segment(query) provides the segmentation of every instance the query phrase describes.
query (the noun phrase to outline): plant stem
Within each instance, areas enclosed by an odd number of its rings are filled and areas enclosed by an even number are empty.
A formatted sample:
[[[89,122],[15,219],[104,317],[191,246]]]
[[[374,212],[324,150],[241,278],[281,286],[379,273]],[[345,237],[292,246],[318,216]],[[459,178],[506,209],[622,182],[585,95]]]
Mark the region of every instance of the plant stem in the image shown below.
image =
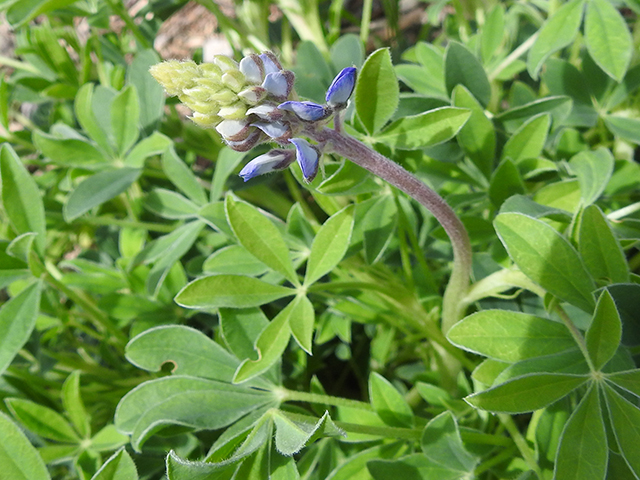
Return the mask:
[[[585,339],[580,331],[569,317],[562,307],[558,304],[555,309],[565,325],[568,329],[572,335],[582,353],[592,372],[596,371],[587,348]]]
[[[60,274],[54,265],[47,263],[45,265],[46,270],[43,279],[50,285],[61,292],[87,313],[92,322],[98,329],[109,333],[113,338],[113,343],[121,349],[127,341],[127,337],[113,324],[109,318],[95,303],[95,302],[82,291],[77,291],[61,282],[59,279]]]
[[[497,414],[498,418],[512,438],[524,460],[531,469],[537,476],[540,479],[544,478],[533,453],[526,440],[518,429],[510,415],[504,414]]]
[[[274,389],[273,391],[280,400],[282,402],[293,401],[335,406],[352,408],[369,411],[373,411],[372,407],[369,403],[338,397],[321,394],[310,393],[306,392],[289,390],[282,387]]]
[[[494,69],[489,74],[489,78],[491,81],[495,80],[502,71],[510,65],[532,47],[536,40],[538,36],[539,32],[537,32],[530,37],[520,45],[510,54]]]
[[[321,143],[325,143],[338,154],[345,157],[409,195],[429,210],[440,223],[451,240],[454,260],[450,279],[444,294],[442,310],[442,330],[444,334],[464,315],[465,305],[462,300],[467,294],[471,269],[471,249],[468,234],[463,224],[443,198],[416,177],[399,165],[355,139],[327,128],[316,131],[307,131],[308,136]]]

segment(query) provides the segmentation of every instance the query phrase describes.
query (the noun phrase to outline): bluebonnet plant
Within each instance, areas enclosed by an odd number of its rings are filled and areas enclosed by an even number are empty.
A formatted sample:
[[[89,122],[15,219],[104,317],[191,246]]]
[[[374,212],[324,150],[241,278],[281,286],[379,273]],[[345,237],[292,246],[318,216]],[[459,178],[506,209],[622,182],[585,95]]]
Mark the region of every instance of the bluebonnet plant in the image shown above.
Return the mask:
[[[294,73],[284,69],[272,53],[267,53],[246,56],[238,63],[224,56],[216,56],[212,63],[198,65],[190,61],[185,62],[169,61],[152,67],[151,73],[164,87],[168,94],[178,96],[180,100],[193,110],[192,120],[202,126],[215,128],[230,148],[239,151],[247,151],[260,143],[272,142],[284,147],[291,145],[295,147],[295,151],[282,149],[273,150],[250,161],[240,172],[240,176],[246,181],[256,176],[286,168],[290,165],[295,157],[307,182],[312,181],[317,174],[323,145],[313,145],[300,136],[306,136],[326,124],[336,113],[345,108],[354,88],[356,79],[356,69],[352,67],[343,69],[334,80],[326,93],[326,104],[322,105],[306,101],[298,101],[293,87]]]
[[[165,62],[151,68],[151,73],[170,95],[176,95],[193,110],[192,120],[205,127],[215,128],[229,146],[236,151],[247,151],[260,143],[271,142],[283,147],[272,150],[251,160],[240,172],[240,176],[246,181],[256,176],[286,168],[296,159],[301,168],[304,180],[310,182],[316,177],[322,153],[335,153],[350,160],[403,191],[427,208],[440,222],[452,241],[454,260],[451,277],[443,298],[443,328],[445,332],[463,316],[471,268],[471,252],[468,235],[462,223],[449,206],[438,194],[402,167],[356,139],[342,133],[340,112],[346,107],[356,84],[356,68],[344,68],[335,78],[326,93],[326,103],[322,105],[306,101],[299,101],[293,88],[294,72],[283,69],[275,56],[268,52],[258,55],[248,55],[238,63],[226,57],[216,56],[211,64],[197,65],[193,62]],[[327,126],[333,118],[333,129]]]

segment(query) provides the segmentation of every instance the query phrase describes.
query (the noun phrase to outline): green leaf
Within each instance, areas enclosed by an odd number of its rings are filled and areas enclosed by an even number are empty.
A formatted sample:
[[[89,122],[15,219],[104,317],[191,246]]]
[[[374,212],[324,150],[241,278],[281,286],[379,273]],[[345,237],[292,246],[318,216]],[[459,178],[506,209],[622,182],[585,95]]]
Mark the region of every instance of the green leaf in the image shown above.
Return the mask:
[[[246,359],[237,370],[233,379],[234,383],[241,383],[262,374],[278,361],[288,344],[291,334],[290,321],[293,315],[296,311],[301,297],[298,297],[282,310],[269,323],[260,334],[255,344],[255,348],[258,353],[258,359],[254,360]]]
[[[140,106],[139,123],[145,133],[150,134],[160,121],[164,113],[165,95],[162,86],[153,78],[149,72],[150,67],[160,62],[161,59],[156,51],[152,49],[138,50],[127,70],[126,80],[128,84],[132,84],[136,88]]]
[[[524,359],[560,353],[575,347],[575,342],[569,331],[563,324],[544,318],[524,313],[501,310],[484,310],[466,317],[451,328],[447,335],[452,343],[466,350],[498,360],[509,362],[518,362]]]
[[[370,264],[376,263],[382,256],[387,247],[391,241],[397,225],[398,219],[398,210],[394,199],[392,195],[380,195],[364,216],[362,223],[365,259]]]
[[[421,444],[422,451],[428,459],[437,464],[460,472],[461,476],[471,475],[477,463],[477,459],[466,450],[463,444],[455,417],[451,412],[447,411],[429,421],[422,433]]]
[[[496,137],[494,125],[485,114],[484,109],[467,88],[463,85],[458,85],[453,89],[452,96],[452,102],[454,106],[467,109],[471,112],[468,120],[459,132],[457,138],[460,145],[478,168],[483,173],[486,178],[490,177],[494,161],[496,145]],[[502,11],[502,5],[497,5],[494,10]]]
[[[420,453],[406,456],[396,460],[373,460],[367,463],[367,467],[374,480],[394,480],[398,479],[407,480],[461,480],[462,476],[460,471],[453,469],[446,465],[439,464],[428,458],[424,454]]]
[[[273,395],[269,392],[221,382],[193,377],[176,375],[147,381],[132,390],[121,399],[115,412],[115,424],[119,431],[131,435],[131,444],[136,451],[140,451],[142,444],[153,434],[170,425],[176,425],[197,430],[224,428],[252,411],[269,404],[276,404]]]
[[[139,135],[139,125],[140,107],[137,92],[133,86],[127,86],[115,96],[110,108],[111,118],[111,130],[114,135],[116,149],[121,157],[134,145]]]
[[[610,151],[602,147],[594,151],[583,151],[573,156],[569,162],[571,170],[578,179],[580,185],[581,195],[584,205],[589,205],[595,202],[603,192],[611,177],[614,167],[614,159]]]
[[[246,154],[245,152],[237,152],[227,147],[224,147],[218,152],[213,177],[211,184],[210,197],[209,197],[212,202],[219,200],[222,196],[226,182],[230,175],[244,158]]]
[[[121,448],[110,457],[94,475],[91,480],[137,480],[138,476],[135,464],[124,448]]]
[[[176,264],[192,247],[205,225],[202,221],[190,222],[175,230],[170,234],[157,240],[157,243],[151,245],[156,254],[161,254],[148,275],[145,284],[148,293],[153,296],[157,296],[163,283],[170,271]],[[136,259],[145,254],[148,251],[146,247]]]
[[[202,265],[202,269],[203,273],[212,274],[234,274],[252,276],[262,275],[268,271],[268,267],[258,260],[240,245],[232,245],[216,250],[213,254],[206,259]]]
[[[593,384],[569,419],[563,431],[556,459],[554,478],[558,480],[601,480],[605,478],[607,466],[608,453],[607,437],[600,404],[598,388]]]
[[[102,128],[96,118],[93,107],[94,95],[94,83],[86,83],[77,92],[74,102],[74,110],[79,123],[84,130],[93,141],[105,152],[110,155],[114,155],[115,153],[112,145],[108,138],[108,134]]]
[[[205,309],[225,307],[236,308],[245,308],[259,306],[287,296],[294,295],[296,290],[267,283],[254,278],[234,275],[215,275],[200,278],[188,284],[179,292],[175,298],[176,303],[186,308]]]
[[[608,291],[605,289],[598,300],[592,321],[586,333],[585,339],[588,353],[596,370],[600,370],[614,355],[620,344],[622,331],[622,324],[613,299]]]
[[[330,49],[331,61],[336,70],[340,71],[345,68],[353,66],[360,68],[364,60],[365,55],[363,45],[358,35],[352,33],[348,34],[342,35],[332,44]]]
[[[133,264],[143,263],[148,264],[157,261],[163,262],[167,257],[176,256],[175,251],[182,251],[177,258],[179,258],[186,252],[185,245],[188,250],[202,228],[204,227],[203,222],[188,222],[177,228],[172,232],[156,239],[148,243],[135,257]]]
[[[359,73],[355,89],[355,109],[364,126],[369,133],[373,134],[382,128],[391,117],[397,108],[399,99],[399,88],[391,60],[391,56],[388,48],[383,48],[375,51],[367,58]]]
[[[443,60],[442,54],[434,53],[433,55],[439,63],[440,68],[440,72],[435,72],[428,66],[409,64],[400,64],[395,66],[395,71],[399,79],[416,93],[427,96],[432,98],[445,100],[448,96],[444,83],[444,72],[442,68]]]
[[[129,437],[117,431],[115,426],[112,424],[108,424],[94,435],[91,439],[91,449],[97,451],[97,452],[112,451],[120,447],[129,443]]]
[[[316,189],[319,192],[325,195],[355,195],[374,192],[380,190],[380,185],[374,181],[371,174],[365,169],[350,161],[344,161],[337,170],[320,183]]]
[[[491,86],[482,65],[473,53],[460,43],[454,41],[450,41],[447,46],[444,57],[445,71],[445,82],[448,93],[451,94],[457,85],[462,85],[467,88],[476,99],[486,108],[491,98]]]
[[[453,107],[441,107],[421,114],[398,119],[376,137],[377,140],[397,149],[417,149],[436,145],[444,142],[454,137],[464,125],[471,115],[470,110]]]
[[[275,410],[273,414],[273,418],[276,429],[275,438],[275,444],[276,448],[281,455],[291,456],[297,453],[305,446],[322,437],[327,437],[346,436],[344,432],[336,426],[327,412],[314,424],[291,419],[283,412]]]
[[[182,219],[194,217],[198,215],[199,209],[194,203],[178,193],[173,191],[160,188],[156,188],[147,195],[144,200],[144,206],[152,212],[162,217],[170,219]]]
[[[549,207],[570,212],[576,212],[580,206],[581,198],[581,192],[578,180],[566,180],[561,182],[548,183],[534,193],[533,200],[536,202]]]
[[[127,155],[124,161],[124,166],[135,168],[144,168],[144,161],[149,157],[162,154],[171,146],[173,145],[173,141],[168,137],[156,131],[150,136],[145,138],[136,144]]]
[[[400,392],[386,379],[376,372],[372,372],[369,378],[369,395],[372,406],[378,415],[384,422],[390,426],[412,428],[414,424],[414,416],[411,408]]]
[[[522,178],[517,167],[511,159],[505,158],[492,173],[489,188],[489,197],[494,206],[499,207],[508,199],[514,196],[519,196],[525,193],[526,189]]]
[[[604,117],[605,123],[611,132],[616,136],[636,144],[640,144],[640,119],[630,118],[614,115],[608,115]]]
[[[394,442],[371,447],[350,455],[345,461],[337,466],[330,474],[327,478],[333,480],[370,480],[367,469],[367,463],[372,460],[397,458],[405,449],[406,442]]]
[[[637,455],[637,449],[640,444],[640,411],[637,406],[631,403],[610,387],[604,387],[613,432],[617,441],[620,450],[630,469],[632,470],[636,477],[640,476],[640,456]]]
[[[501,44],[505,33],[505,11],[503,6],[497,2],[488,14],[483,28],[481,31],[481,37],[480,50],[482,59],[486,65],[490,61]]]
[[[31,444],[27,438],[17,425],[4,413],[0,412],[0,431],[3,433],[0,436],[0,470],[7,479],[16,480],[50,480],[50,476],[44,463],[37,451]]]
[[[551,116],[547,113],[542,113],[531,118],[518,129],[509,139],[505,145],[502,152],[502,159],[509,158],[516,164],[522,160],[539,157],[542,153],[547,137],[551,121]]]
[[[348,206],[343,209],[332,216],[325,222],[316,235],[313,241],[305,273],[304,286],[310,285],[332,270],[342,259],[347,251],[353,230],[354,220],[354,206]]]
[[[296,298],[293,303],[295,304],[294,309],[291,314],[289,323],[292,335],[299,345],[304,350],[310,355],[312,354],[312,338],[315,326],[315,314],[313,306],[309,300],[304,294]]]
[[[126,346],[125,353],[127,360],[139,368],[149,371],[159,372],[164,364],[169,363],[173,365],[172,374],[194,376],[227,382],[231,382],[239,362],[223,348],[201,332],[186,326],[174,325],[153,327],[141,333],[132,339]]]
[[[168,480],[231,480],[237,467],[236,462],[222,463],[213,463],[198,461],[192,461],[181,459],[174,451],[170,451],[166,458],[166,468]]]
[[[529,412],[543,408],[560,399],[588,381],[588,376],[563,374],[541,373],[522,376],[479,393],[468,396],[464,400],[474,407],[493,412],[499,412],[515,414]]]
[[[80,442],[80,438],[66,419],[54,410],[31,401],[17,398],[9,398],[4,401],[12,413],[24,426],[32,432],[44,438],[61,442],[72,443],[76,443]]]
[[[197,178],[187,165],[179,158],[173,147],[165,150],[162,156],[162,169],[173,184],[185,195],[198,205],[205,205],[207,202],[207,197],[203,187],[199,182]]]
[[[37,233],[36,241],[36,250],[40,255],[44,255],[46,240],[45,212],[41,195],[36,183],[12,148],[9,144],[3,144],[0,148],[0,177],[2,189],[1,195],[4,210],[10,222],[17,234],[32,232]]]
[[[62,386],[62,400],[64,408],[76,431],[84,438],[88,438],[91,434],[91,429],[90,425],[91,417],[87,412],[81,397],[80,386],[80,371],[76,370],[69,375]]]
[[[494,117],[495,120],[506,123],[508,127],[515,126],[516,128],[533,116],[542,113],[549,112],[555,121],[568,115],[571,110],[572,104],[572,99],[568,96],[552,96],[534,100],[529,103],[515,107],[500,113]]]
[[[37,281],[26,288],[5,303],[0,308],[0,374],[2,374],[11,363],[14,357],[28,340],[35,325],[39,310],[42,287],[42,281]]]
[[[556,354],[534,357],[513,363],[501,372],[495,379],[492,385],[496,385],[521,376],[534,373],[562,373],[582,375],[590,373],[590,369],[583,354],[577,346],[572,349]]]
[[[582,19],[584,7],[584,0],[572,0],[561,7],[546,21],[540,30],[538,36],[529,52],[527,60],[527,68],[531,76],[536,80],[539,72],[547,58],[557,51],[572,43],[578,32]]]
[[[55,10],[64,8],[76,2],[78,0],[20,0],[11,5],[7,12],[7,20],[12,27],[16,29],[22,26],[38,16],[49,12]]]
[[[272,269],[282,274],[290,281],[295,284],[299,282],[290,257],[289,250],[280,232],[275,225],[253,206],[247,203],[235,200],[232,195],[227,195],[225,203],[228,222],[241,245],[259,260]]]
[[[585,42],[590,56],[601,69],[618,82],[622,81],[630,62],[633,52],[633,41],[625,20],[615,7],[608,0],[589,0],[585,20]]]
[[[494,224],[501,241],[505,246],[510,256],[514,262],[530,279],[555,296],[588,312],[593,311],[594,301],[592,293],[595,288],[593,281],[584,266],[578,254],[568,241],[549,225],[539,220],[517,213],[502,213],[496,217]]]
[[[637,89],[640,85],[640,65],[636,65],[630,69],[621,83],[615,86],[608,97],[605,108],[608,112],[612,110],[630,97]]]
[[[66,221],[70,222],[95,207],[112,199],[127,190],[127,188],[137,180],[141,174],[141,169],[125,168],[107,171],[98,173],[87,178],[79,184],[69,197],[63,208],[63,214]]]
[[[60,138],[36,130],[33,135],[33,140],[36,147],[41,151],[43,155],[51,160],[55,164],[66,167],[76,167],[90,170],[103,168],[107,163],[107,159],[100,150],[91,144],[83,140],[72,138]]]
[[[249,358],[253,360],[257,360],[257,353],[254,348],[255,343],[260,334],[269,323],[269,321],[260,308],[242,309],[231,309],[221,308],[219,311],[220,324],[223,338],[229,349],[233,353],[240,359],[244,359]]]
[[[640,369],[635,369],[633,370],[613,373],[606,376],[607,380],[613,383],[623,389],[639,397],[640,397]]]

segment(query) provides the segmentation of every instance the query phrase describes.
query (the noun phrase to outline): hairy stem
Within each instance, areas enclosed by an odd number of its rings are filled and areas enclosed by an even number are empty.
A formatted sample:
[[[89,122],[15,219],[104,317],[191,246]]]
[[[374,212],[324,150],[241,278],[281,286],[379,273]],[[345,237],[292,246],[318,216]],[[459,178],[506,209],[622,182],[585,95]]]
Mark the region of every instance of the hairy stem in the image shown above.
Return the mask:
[[[471,269],[471,249],[468,234],[462,223],[448,204],[433,190],[401,166],[353,138],[327,128],[316,131],[306,132],[310,137],[321,143],[326,143],[336,153],[345,157],[401,190],[427,208],[440,223],[452,242],[454,260],[450,279],[444,294],[442,312],[442,329],[445,334],[464,314],[465,304],[462,300],[467,294]]]

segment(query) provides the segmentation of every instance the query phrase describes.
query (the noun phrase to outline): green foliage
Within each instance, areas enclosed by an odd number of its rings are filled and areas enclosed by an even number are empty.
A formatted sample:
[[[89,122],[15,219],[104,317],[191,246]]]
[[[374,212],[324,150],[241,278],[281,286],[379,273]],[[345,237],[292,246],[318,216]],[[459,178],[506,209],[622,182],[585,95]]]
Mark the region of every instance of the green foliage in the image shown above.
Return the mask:
[[[294,137],[330,129],[348,139],[341,150],[334,137],[311,142],[322,151],[318,176],[308,184],[295,162],[290,171],[241,182],[238,170],[267,150],[234,151],[214,130],[195,126],[148,72],[160,60],[158,34],[168,17],[181,18],[184,0],[138,2],[77,0],[4,0],[0,9],[14,33],[15,49],[0,58],[0,478],[32,480],[236,480],[426,480],[467,479],[612,480],[640,478],[640,280],[640,219],[638,5],[635,1],[575,0],[564,2],[417,2],[428,23],[407,26],[398,1],[382,1],[383,19],[367,0],[360,11],[343,1],[251,0],[233,3],[234,16],[213,2],[197,2],[214,14],[234,56],[273,50],[285,68],[294,72],[296,96],[322,104],[331,81],[343,68],[358,68],[351,104],[316,123],[299,120]],[[373,154],[358,165],[335,152],[353,154],[365,145],[388,158],[386,183],[368,170]],[[448,208],[436,197],[414,201],[424,183],[444,198],[467,231],[451,216],[440,226],[437,213]],[[472,283],[458,273],[466,261]],[[233,78],[219,78],[233,92]],[[459,256],[471,244],[471,260]]]

